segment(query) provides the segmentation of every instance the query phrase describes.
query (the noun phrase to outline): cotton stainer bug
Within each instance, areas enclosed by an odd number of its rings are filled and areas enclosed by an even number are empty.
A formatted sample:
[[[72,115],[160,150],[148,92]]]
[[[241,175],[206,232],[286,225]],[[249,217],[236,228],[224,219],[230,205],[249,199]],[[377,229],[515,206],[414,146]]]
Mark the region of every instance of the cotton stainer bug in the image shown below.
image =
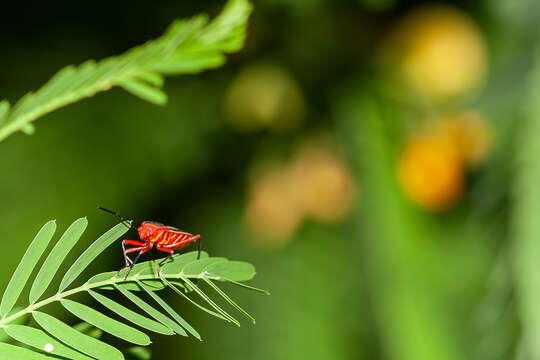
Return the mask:
[[[194,241],[198,240],[198,254],[197,259],[200,259],[201,244],[200,235],[194,235],[176,228],[152,221],[143,221],[137,229],[130,222],[130,227],[138,232],[140,240],[130,240],[126,239],[122,240],[122,248],[125,261],[125,266],[118,271],[119,272],[128,267],[130,268],[125,276],[126,279],[135,264],[139,259],[141,255],[149,251],[155,246],[157,250],[164,252],[168,254],[157,266],[157,275],[159,276],[160,267],[170,258],[174,255],[174,251],[184,247]],[[114,215],[118,217],[123,222],[127,221],[115,211],[109,210],[100,206],[99,209]],[[129,258],[128,253],[138,252],[136,256],[133,260]],[[126,249],[126,245],[130,245],[135,246]]]

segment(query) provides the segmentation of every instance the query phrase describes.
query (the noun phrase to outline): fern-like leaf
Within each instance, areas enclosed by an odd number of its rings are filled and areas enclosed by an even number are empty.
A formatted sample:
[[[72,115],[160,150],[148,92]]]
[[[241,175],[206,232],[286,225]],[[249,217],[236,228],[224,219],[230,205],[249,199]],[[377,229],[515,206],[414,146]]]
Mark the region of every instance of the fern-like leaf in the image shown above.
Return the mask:
[[[115,86],[120,86],[132,94],[152,103],[161,105],[167,102],[167,95],[160,89],[163,85],[163,75],[170,75],[194,73],[221,66],[225,60],[225,54],[239,50],[243,45],[248,17],[251,11],[251,5],[248,0],[229,0],[222,13],[209,23],[206,15],[196,16],[188,20],[178,20],[173,23],[162,37],[132,49],[124,54],[108,58],[98,62],[90,60],[77,67],[69,66],[61,70],[36,92],[28,93],[11,108],[7,101],[0,101],[0,141],[16,131],[22,131],[28,134],[33,133],[34,129],[31,122],[44,115],[59,108],[107,90]]]
[[[145,330],[167,335],[192,336],[200,340],[200,334],[156,292],[169,288],[200,309],[225,321],[240,324],[226,309],[216,303],[200,284],[206,285],[234,308],[254,322],[252,317],[214,283],[227,282],[265,292],[242,283],[255,275],[254,267],[250,264],[217,257],[210,257],[203,251],[199,260],[196,251],[174,255],[162,268],[160,274],[156,274],[157,262],[149,261],[135,265],[128,277],[115,271],[103,273],[94,276],[78,287],[68,288],[98,255],[129,230],[129,224],[123,221],[102,235],[84,251],[64,275],[58,292],[53,296],[42,298],[53,281],[62,262],[82,236],[88,224],[87,218],[80,218],[70,225],[47,256],[32,285],[28,305],[20,309],[12,310],[34,268],[42,256],[57,226],[53,221],[45,224],[33,241],[14,274],[2,299],[0,307],[4,313],[0,321],[0,327],[7,337],[39,351],[34,351],[4,342],[0,342],[0,359],[52,359],[43,352],[59,357],[78,360],[98,359],[109,360],[125,359],[123,353],[118,349],[100,340],[101,334],[105,332],[131,343],[144,346],[152,343]],[[67,311],[83,321],[72,327],[47,313],[44,307],[52,302],[60,302]],[[67,298],[73,295],[85,292],[119,318],[114,317],[88,305]],[[131,301],[134,306],[146,313],[148,317],[104,296],[105,291],[118,291]],[[144,358],[150,353],[139,346],[123,351],[132,358]],[[21,324],[21,320],[30,314],[41,329]]]

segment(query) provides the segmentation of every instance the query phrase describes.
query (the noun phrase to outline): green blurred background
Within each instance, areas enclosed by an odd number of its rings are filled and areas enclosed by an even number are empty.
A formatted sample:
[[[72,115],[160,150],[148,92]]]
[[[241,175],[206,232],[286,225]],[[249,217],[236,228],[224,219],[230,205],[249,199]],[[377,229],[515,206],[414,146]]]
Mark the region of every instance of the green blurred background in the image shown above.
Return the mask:
[[[157,107],[116,89],[54,112],[37,122],[34,136],[15,134],[0,144],[0,237],[3,243],[0,284],[3,289],[36,230],[53,217],[61,229],[85,214],[90,222],[82,247],[115,223],[115,219],[95,209],[99,205],[112,208],[129,218],[160,221],[203,236],[203,247],[213,255],[254,262],[258,273],[252,285],[271,290],[272,296],[260,296],[234,288],[229,292],[257,318],[257,326],[245,322],[241,329],[209,317],[169,294],[171,301],[202,335],[204,340],[153,336],[153,358],[213,359],[540,359],[540,244],[536,239],[540,233],[540,144],[540,58],[537,52],[539,3],[533,0],[436,2],[387,0],[256,0],[245,48],[217,70],[167,80],[168,105]],[[0,23],[0,91],[12,103],[27,91],[36,89],[64,65],[115,55],[160,34],[173,19],[203,12],[217,14],[224,1],[156,1],[151,3],[94,1],[90,2],[14,3]],[[119,244],[102,255],[89,274],[118,268],[123,262]]]

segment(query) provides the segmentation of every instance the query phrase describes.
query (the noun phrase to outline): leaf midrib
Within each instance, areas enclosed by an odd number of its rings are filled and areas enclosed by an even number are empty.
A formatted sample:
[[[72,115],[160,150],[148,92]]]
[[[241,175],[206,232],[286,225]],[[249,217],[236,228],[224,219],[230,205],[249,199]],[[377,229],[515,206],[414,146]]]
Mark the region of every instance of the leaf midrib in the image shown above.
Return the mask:
[[[85,283],[78,287],[66,291],[60,292],[55,295],[38,302],[23,309],[7,317],[0,320],[0,328],[5,327],[18,318],[34,311],[44,306],[54,302],[59,301],[67,297],[75,294],[81,292],[109,285],[134,282],[138,280],[142,281],[147,280],[160,280],[160,277],[156,277],[155,275],[141,275],[137,274],[126,280],[114,277],[108,280],[94,283]],[[183,273],[162,275],[163,278],[184,279],[190,278],[197,279],[201,279],[205,277],[206,273],[205,272],[195,275],[184,275]],[[218,277],[211,277],[212,280],[218,280]]]

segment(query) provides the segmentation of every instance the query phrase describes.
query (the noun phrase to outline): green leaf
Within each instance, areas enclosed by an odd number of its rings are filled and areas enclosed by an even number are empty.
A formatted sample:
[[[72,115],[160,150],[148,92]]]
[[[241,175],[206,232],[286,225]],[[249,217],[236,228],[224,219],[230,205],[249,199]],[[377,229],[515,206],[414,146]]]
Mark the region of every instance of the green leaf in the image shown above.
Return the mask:
[[[225,61],[225,56],[211,52],[205,53],[197,52],[199,53],[182,53],[175,56],[167,61],[158,62],[151,67],[157,71],[165,74],[188,73],[197,73],[210,68],[216,68],[222,65]]]
[[[154,332],[169,335],[175,334],[172,330],[160,323],[143,316],[116,302],[97,292],[90,290],[89,293],[93,298],[113,312],[139,326]]]
[[[28,349],[23,348],[13,345],[4,343],[0,343],[0,360],[40,360],[51,359],[53,358],[33,351]]]
[[[218,280],[246,281],[252,279],[255,275],[255,269],[253,265],[249,263],[245,262],[237,261],[229,261],[227,262],[221,262],[212,264],[208,266],[205,270],[207,273],[209,278],[213,278]]]
[[[8,284],[1,301],[0,306],[0,314],[4,317],[11,311],[33,270],[49,243],[56,230],[56,222],[53,220],[48,222],[43,226],[35,237],[25,253]]]
[[[176,255],[161,268],[161,279],[155,278],[155,272],[156,265],[154,261],[149,261],[136,264],[128,277],[124,280],[127,269],[123,271],[117,277],[115,272],[109,272],[96,275],[89,280],[87,284],[92,284],[105,281],[110,280],[111,284],[102,285],[100,288],[106,290],[114,290],[117,286],[130,291],[140,291],[141,289],[134,281],[141,281],[153,291],[160,290],[166,287],[169,283],[178,285],[190,291],[190,287],[183,279],[181,283],[174,279],[191,278],[204,278],[228,282],[252,290],[266,294],[270,294],[267,290],[259,289],[240,282],[252,279],[255,274],[255,270],[252,264],[238,261],[230,261],[224,258],[213,257],[209,258],[207,252],[201,252],[201,259],[197,260],[197,251],[192,251],[184,254]],[[165,278],[171,279],[170,281],[162,282]],[[152,275],[154,278],[148,279],[148,275]],[[111,285],[113,281],[117,284],[115,286]]]
[[[187,278],[185,278],[181,277],[181,279],[187,283],[194,291],[196,293],[212,307],[218,312],[228,319],[228,321],[232,322],[238,326],[240,326],[240,324],[234,317],[229,314],[219,306],[208,296],[201,290],[199,289],[197,285],[196,285]]]
[[[4,328],[0,328],[0,342],[5,342],[10,339],[9,335],[5,332]]]
[[[247,1],[239,0],[228,1],[225,8],[207,28],[207,30],[201,37],[201,44],[219,44],[219,47],[227,52],[233,52],[239,50],[242,46],[246,34],[244,28],[252,8],[251,4]],[[234,36],[229,35],[234,33]]]
[[[168,280],[166,286],[169,283],[179,287],[183,290],[183,293],[187,293],[186,294],[193,291],[194,290],[190,289],[188,285],[181,280],[177,279],[178,280],[172,280],[172,278],[169,282]],[[162,280],[167,280],[164,278],[162,278]]]
[[[115,348],[96,339],[81,333],[59,320],[45,313],[35,311],[33,313],[33,317],[40,326],[49,333],[54,335],[59,340],[77,350],[99,360],[123,360],[124,358],[121,352]],[[17,359],[16,357],[11,359]]]
[[[158,73],[159,72],[148,70],[142,69],[138,71],[137,71],[135,75],[135,78],[141,80],[150,84],[157,87],[162,87],[164,83],[164,81],[163,76]]]
[[[49,255],[43,264],[38,274],[35,279],[31,289],[29,299],[32,304],[43,294],[51,282],[64,259],[79,239],[87,227],[88,222],[86,218],[80,218],[70,225],[70,227],[66,230]]]
[[[196,276],[202,274],[208,266],[212,264],[228,262],[228,260],[224,258],[216,257],[211,257],[213,258],[208,258],[195,261],[189,263],[184,266],[181,271],[183,276]]]
[[[138,281],[138,285],[146,291],[165,311],[185,329],[195,337],[201,341],[201,336],[197,331],[170,306],[162,299],[150,289],[145,285],[142,282]]]
[[[176,292],[203,310],[215,316],[239,325],[238,321],[221,308],[190,279],[203,279],[230,304],[241,311],[244,311],[211,281],[218,274],[228,274],[234,278],[245,277],[246,267],[222,258],[209,258],[207,253],[201,252],[201,259],[197,259],[197,251],[176,255],[163,267],[160,277],[156,273],[156,262],[150,261],[137,264],[127,279],[123,273],[117,276],[115,271],[96,275],[82,285],[65,292],[65,290],[95,258],[95,257],[127,230],[121,223],[108,231],[97,240],[77,259],[64,276],[59,293],[41,301],[35,302],[47,288],[64,259],[83,233],[87,225],[86,219],[82,218],[74,222],[65,232],[49,254],[36,277],[30,293],[30,299],[35,300],[31,305],[15,310],[11,310],[9,315],[0,319],[0,329],[3,334],[41,351],[46,351],[57,357],[76,359],[118,360],[123,359],[122,353],[113,347],[98,340],[103,330],[121,339],[140,345],[150,345],[150,339],[146,334],[135,328],[112,318],[89,306],[65,298],[86,291],[96,300],[113,312],[143,328],[163,334],[171,335],[176,333],[186,337],[188,332],[200,340],[200,334],[166,302],[154,292],[168,286]],[[71,313],[84,321],[71,327],[48,314],[38,311],[42,307],[58,300]],[[100,288],[111,288],[120,292],[155,320],[150,319],[108,298],[93,290]],[[33,264],[39,260],[55,230],[55,222],[49,222],[42,229],[30,247],[34,250],[38,243],[43,245]],[[144,291],[170,315],[172,319],[126,289],[128,285],[139,291]],[[17,358],[43,358],[43,354],[22,348],[10,347],[6,351]],[[15,324],[22,321],[31,313],[35,320],[45,331],[27,326],[22,326]],[[185,294],[188,292],[196,293],[218,312],[208,309],[198,304]],[[25,280],[31,275],[32,269],[26,270],[16,270],[16,274],[28,274],[18,278]],[[207,270],[221,264],[231,264],[220,268],[211,275]],[[50,233],[44,244],[41,239],[45,233]],[[173,283],[178,284],[186,293],[178,289]],[[33,257],[25,253],[24,259]],[[164,273],[165,269],[175,273]],[[0,360],[3,355],[0,349]],[[166,277],[172,278],[170,283]],[[24,287],[24,280],[20,287]],[[132,356],[138,351],[134,350]],[[219,278],[224,281],[230,280]]]
[[[224,292],[215,284],[210,280],[203,278],[204,281],[210,286],[221,296],[231,305],[244,315],[255,324],[256,320],[246,311],[234,301]]]
[[[157,265],[161,259],[155,261],[154,260],[143,262],[138,263],[131,269],[130,273],[129,278],[135,277],[138,275],[155,275],[157,272]],[[176,254],[164,264],[161,268],[161,273],[168,269],[167,265],[180,262],[187,261],[193,261],[188,259],[196,260],[196,251],[183,254]],[[118,276],[118,278],[125,278],[125,273],[129,270],[126,267]],[[208,257],[208,254],[205,252],[201,252],[201,257]]]
[[[138,287],[136,283],[130,281],[124,282],[125,271],[120,273],[118,277],[117,275],[116,277],[117,271],[113,271],[94,275],[87,283],[90,285],[108,280],[112,282],[117,282],[119,287],[121,287],[127,290],[141,291],[140,287]],[[144,280],[144,283],[149,286],[153,289],[158,290],[165,288],[165,285],[158,279],[150,279],[148,280]],[[117,290],[112,284],[108,284],[100,287],[100,289],[107,290]],[[150,261],[139,264],[144,264],[145,267],[151,267]],[[128,277],[128,281],[132,279],[132,276],[130,272],[130,277]]]
[[[200,309],[210,314],[211,315],[226,321],[230,321],[228,318],[201,305],[196,302],[189,297],[176,287],[175,285],[178,285],[178,283],[169,282],[166,278],[162,278],[162,281],[168,285],[171,289],[179,295],[181,296]]]
[[[196,16],[189,20],[174,21],[162,37],[148,42],[121,55],[107,58],[99,62],[87,61],[78,67],[69,66],[61,70],[36,92],[31,92],[24,96],[10,109],[6,101],[0,103],[0,115],[4,114],[0,118],[0,141],[16,131],[29,129],[28,124],[42,116],[61,107],[94,95],[99,92],[106,91],[115,86],[120,86],[137,96],[156,104],[166,103],[166,94],[159,89],[163,83],[160,72],[166,74],[181,74],[197,72],[219,66],[224,62],[224,54],[238,51],[243,45],[246,34],[247,21],[252,8],[248,0],[230,0],[221,13],[211,22],[204,16]]]
[[[30,314],[27,312],[25,312],[13,320],[8,324],[13,325],[19,325],[26,324],[28,320]],[[5,327],[1,327],[3,328],[0,328],[0,342],[4,342],[10,339],[10,336],[4,331]],[[18,306],[14,308],[13,313],[17,313],[25,308]]]
[[[166,302],[154,292],[167,286],[203,310],[215,316],[239,325],[238,321],[221,308],[190,279],[203,279],[230,304],[249,316],[233,301],[210,280],[220,274],[233,273],[232,277],[238,278],[245,277],[245,266],[239,267],[240,262],[232,262],[224,258],[209,258],[206,252],[201,253],[201,259],[197,260],[198,251],[175,255],[162,269],[162,277],[156,277],[156,262],[150,261],[137,264],[128,278],[124,278],[124,273],[117,276],[115,271],[96,275],[82,286],[65,292],[61,292],[74,281],[93,259],[125,231],[125,227],[120,224],[103,235],[84,252],[70,268],[64,277],[60,292],[49,298],[24,308],[0,320],[0,328],[8,331],[7,335],[20,342],[65,358],[78,359],[122,359],[121,352],[87,334],[100,338],[102,330],[124,340],[140,345],[150,345],[150,339],[145,333],[110,317],[86,305],[66,299],[67,296],[86,291],[95,299],[113,312],[143,328],[160,333],[170,335],[176,333],[186,337],[188,332],[200,340],[200,334]],[[45,279],[49,282],[54,278],[55,270],[49,270],[53,262],[58,267],[84,231],[87,225],[86,219],[79,219],[69,227],[55,246],[43,264],[33,285],[43,294],[47,287],[35,285],[39,279]],[[55,301],[60,301],[68,311],[84,321],[72,327],[59,320],[36,309]],[[91,289],[110,287],[120,292],[155,320],[149,319]],[[172,319],[123,287],[128,285],[137,290],[146,292]],[[185,289],[197,294],[217,311],[217,313],[198,304],[171,283],[176,282]],[[28,313],[33,314],[35,320],[46,332],[27,326],[18,326],[14,323],[23,320]],[[211,269],[220,264],[230,264],[230,267],[224,266],[210,274],[206,269]],[[34,356],[33,352],[24,352],[28,356]],[[175,271],[166,274],[164,270]],[[172,282],[167,281],[166,277],[170,277]],[[156,283],[162,284],[156,289]]]
[[[62,291],[70,285],[94,259],[108,247],[127,232],[131,228],[123,222],[116,225],[101,236],[84,251],[68,270],[64,276],[59,287],[59,291]]]
[[[35,128],[33,124],[31,123],[27,123],[21,126],[21,131],[27,135],[31,135],[35,132]]]
[[[130,272],[130,277],[137,275],[149,275],[156,274],[156,270],[158,262],[151,260],[152,261],[141,262],[134,265]],[[123,278],[125,277],[125,273],[130,269],[126,268],[118,275],[119,278]]]
[[[197,260],[198,251],[193,251],[174,256],[172,260],[164,264],[161,270],[161,274],[178,274],[182,272],[182,270],[187,264]],[[207,252],[201,250],[200,259],[202,260],[209,257]]]
[[[36,348],[42,351],[70,359],[79,360],[91,360],[93,359],[66,346],[41,330],[32,327],[21,325],[10,325],[5,328],[8,335],[14,339],[22,343]]]
[[[127,91],[136,96],[142,99],[157,105],[164,105],[167,101],[167,95],[161,90],[157,88],[140,81],[132,80],[124,80],[118,84]]]
[[[183,328],[174,321],[157,310],[140,298],[129,291],[117,286],[117,288],[119,291],[136,305],[152,317],[178,334],[183,336],[187,336],[187,334]]]
[[[266,290],[250,286],[241,282],[239,282],[228,279],[227,281],[235,285],[245,288],[249,290],[256,291],[262,293],[266,295],[270,295],[270,292]]]
[[[100,339],[104,332],[100,329],[94,326],[83,321],[79,323],[78,323],[73,326],[74,329],[82,333],[92,337],[96,339]]]
[[[172,274],[176,275],[180,273],[185,265],[194,261],[196,262],[198,251],[193,251],[182,254],[175,254],[172,259],[163,265],[161,269],[161,274]],[[157,262],[151,261],[137,263],[131,271],[128,280],[131,280],[142,275],[154,275],[156,272]],[[111,279],[123,280],[128,269],[127,268],[117,275],[116,271],[103,273],[96,275],[87,282],[91,284]],[[160,290],[165,288],[165,286],[158,278],[151,280],[142,280],[145,284],[153,290]],[[116,285],[130,291],[140,291],[141,289],[135,282],[122,282]],[[116,290],[112,285],[106,285],[101,287],[101,289],[108,290]],[[208,258],[208,253],[201,251],[200,258],[203,259]]]
[[[151,343],[150,338],[142,332],[134,328],[109,317],[97,311],[92,308],[74,301],[66,299],[62,299],[61,303],[68,311],[82,320],[99,328],[106,332],[124,340],[139,345],[147,345]]]

